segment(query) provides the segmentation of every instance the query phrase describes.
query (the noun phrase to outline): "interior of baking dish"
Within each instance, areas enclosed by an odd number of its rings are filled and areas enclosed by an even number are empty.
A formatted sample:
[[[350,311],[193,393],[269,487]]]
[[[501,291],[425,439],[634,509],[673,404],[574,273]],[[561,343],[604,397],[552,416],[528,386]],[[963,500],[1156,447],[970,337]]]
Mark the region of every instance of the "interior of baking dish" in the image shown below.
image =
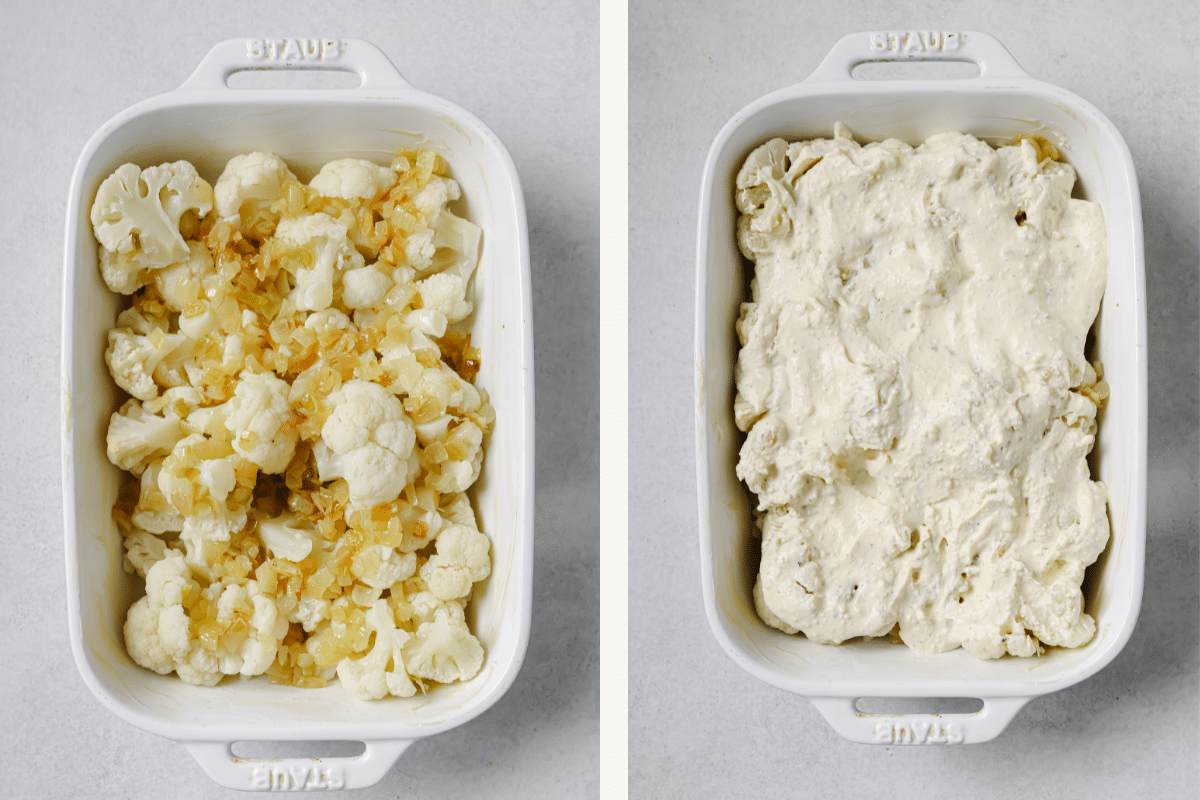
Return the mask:
[[[527,232],[519,184],[506,153],[491,133],[448,110],[362,96],[297,100],[291,92],[286,100],[199,102],[191,99],[124,113],[92,141],[77,170],[78,207],[69,209],[68,253],[74,238],[74,264],[68,263],[64,299],[64,433],[69,595],[78,619],[76,655],[85,679],[110,707],[149,730],[175,738],[351,738],[425,736],[464,721],[492,704],[511,682],[525,650],[530,615],[532,419],[527,281]],[[125,398],[109,377],[103,358],[107,335],[124,300],[110,293],[101,280],[88,214],[97,187],[120,163],[133,162],[143,166],[181,159],[189,160],[213,184],[230,156],[258,149],[278,153],[304,181],[329,160],[352,156],[389,164],[395,150],[407,147],[434,149],[446,159],[465,196],[456,209],[482,228],[481,253],[473,291],[472,343],[484,353],[477,383],[488,391],[497,416],[478,483],[471,492],[481,527],[492,541],[493,575],[477,588],[467,616],[487,654],[483,667],[472,681],[440,686],[426,695],[365,703],[351,697],[335,682],[325,689],[305,690],[228,677],[217,689],[189,686],[173,675],[160,676],[135,665],[126,653],[121,632],[127,609],[141,591],[140,580],[123,572],[121,540],[109,513],[123,477],[105,458],[107,419]]]
[[[707,559],[712,589],[708,599],[710,623],[730,655],[752,673],[782,688],[813,696],[1031,696],[1080,681],[1110,661],[1129,636],[1140,601],[1144,548],[1145,369],[1140,218],[1136,181],[1125,145],[1110,123],[1072,95],[1040,82],[1026,81],[1024,86],[980,88],[979,82],[891,83],[881,89],[794,88],[764,98],[730,123],[724,145],[710,155],[709,193],[701,199],[708,226],[700,231],[700,251],[708,253],[698,285],[698,438],[708,455],[700,458],[701,516],[707,516]],[[747,263],[739,253],[735,235],[734,183],[739,168],[752,149],[777,135],[791,141],[831,136],[836,120],[847,124],[860,142],[897,138],[916,145],[932,134],[950,131],[969,133],[995,144],[1008,143],[1019,133],[1039,134],[1054,143],[1080,176],[1075,195],[1101,204],[1108,229],[1109,277],[1089,356],[1102,360],[1113,393],[1101,417],[1099,438],[1091,460],[1093,475],[1109,485],[1112,540],[1085,580],[1086,609],[1097,620],[1098,632],[1090,644],[1075,650],[1052,648],[1038,658],[982,661],[962,650],[922,657],[884,638],[827,646],[771,629],[757,618],[752,598],[760,541],[753,536],[752,498],[733,472],[743,436],[733,424],[733,371],[738,345],[734,329],[740,303],[748,297]]]

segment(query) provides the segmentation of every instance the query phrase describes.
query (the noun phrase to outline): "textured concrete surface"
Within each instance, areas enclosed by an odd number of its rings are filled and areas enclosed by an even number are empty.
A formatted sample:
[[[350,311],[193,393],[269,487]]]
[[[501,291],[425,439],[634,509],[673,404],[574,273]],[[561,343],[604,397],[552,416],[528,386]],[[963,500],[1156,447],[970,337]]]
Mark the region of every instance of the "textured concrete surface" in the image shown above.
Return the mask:
[[[888,795],[982,798],[1030,789],[1029,777],[1061,798],[1150,796],[1197,797],[1197,339],[1197,11],[1194,3],[1164,0],[1128,5],[1114,2],[1012,3],[882,2],[794,3],[771,0],[706,4],[633,0],[630,4],[630,798],[773,797],[855,798]],[[1030,702],[998,740],[964,748],[871,747],[843,741],[806,700],[761,683],[724,655],[706,624],[700,589],[695,490],[692,357],[696,218],[703,159],[722,125],[747,103],[807,77],[839,37],[856,30],[985,30],[1000,39],[1028,73],[1087,98],[1110,117],[1129,143],[1140,181],[1145,232],[1149,342],[1149,509],[1145,596],[1134,637],[1108,669],[1075,686]]]
[[[126,724],[95,700],[77,672],[69,647],[66,618],[59,448],[60,324],[63,224],[70,175],[86,140],[110,117],[142,99],[177,88],[216,41],[239,37],[326,36],[367,39],[380,46],[413,85],[466,107],[493,128],[512,154],[524,188],[531,231],[538,437],[534,611],[529,649],[518,680],[501,701],[476,720],[411,746],[380,784],[358,796],[445,798],[592,798],[598,794],[598,278],[598,16],[595,2],[324,3],[301,0],[285,5],[219,1],[212,3],[5,4],[5,45],[0,51],[0,229],[5,254],[0,266],[12,307],[0,323],[0,401],[8,411],[0,424],[3,515],[0,532],[7,568],[0,590],[0,743],[11,766],[0,796],[17,798],[114,797],[135,798],[240,796],[214,785],[182,747]],[[298,75],[239,77],[234,83],[286,87]],[[347,86],[345,75],[301,85]]]

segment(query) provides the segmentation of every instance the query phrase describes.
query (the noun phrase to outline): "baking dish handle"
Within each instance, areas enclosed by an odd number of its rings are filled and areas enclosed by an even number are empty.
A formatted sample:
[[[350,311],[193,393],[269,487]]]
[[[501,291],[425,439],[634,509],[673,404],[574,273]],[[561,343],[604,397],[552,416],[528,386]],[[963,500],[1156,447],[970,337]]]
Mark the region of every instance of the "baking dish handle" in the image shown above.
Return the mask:
[[[359,39],[313,38],[281,38],[277,39],[231,39],[220,42],[213,47],[186,81],[180,86],[180,90],[229,90],[227,79],[235,72],[246,70],[318,70],[357,73],[362,85],[348,91],[413,88],[383,52],[373,44]]]
[[[876,31],[849,34],[838,41],[806,82],[855,80],[852,76],[853,69],[862,63],[906,61],[952,61],[973,63],[980,68],[980,76],[969,80],[992,79],[1031,79],[1002,44],[995,38],[985,33],[969,31]]]
[[[372,786],[383,777],[413,740],[364,740],[365,749],[362,754],[352,757],[273,759],[245,759],[234,756],[229,742],[196,741],[182,742],[202,768],[211,778],[223,787],[244,791],[317,790],[356,789]]]
[[[854,698],[807,697],[834,729],[846,739],[863,744],[904,745],[966,744],[990,741],[1000,734],[1031,697],[1003,697],[984,699],[984,708],[972,714],[866,714],[857,710]]]

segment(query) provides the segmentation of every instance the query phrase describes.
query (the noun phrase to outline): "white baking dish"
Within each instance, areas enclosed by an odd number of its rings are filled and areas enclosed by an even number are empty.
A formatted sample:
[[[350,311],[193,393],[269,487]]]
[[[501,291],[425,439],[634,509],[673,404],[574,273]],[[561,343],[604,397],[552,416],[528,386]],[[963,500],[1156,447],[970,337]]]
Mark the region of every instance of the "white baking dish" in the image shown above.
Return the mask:
[[[1146,463],[1146,341],[1143,246],[1139,194],[1128,148],[1110,121],[1085,100],[1027,75],[993,37],[972,32],[856,33],[841,39],[809,79],[762,98],[738,113],[721,131],[709,152],[702,184],[698,236],[695,377],[701,569],[706,610],[714,634],[730,657],[756,677],[809,699],[839,733],[852,741],[883,744],[982,742],[997,736],[1028,699],[1075,684],[1100,670],[1116,656],[1132,633],[1141,600],[1145,543]],[[938,132],[963,131],[999,143],[1027,131],[1054,141],[1079,174],[1082,196],[1101,204],[1108,228],[1109,276],[1091,355],[1102,360],[1112,391],[1092,458],[1094,472],[1109,487],[1112,539],[1084,583],[1087,610],[1099,628],[1090,644],[1075,650],[1054,648],[1034,659],[979,660],[962,650],[924,657],[884,640],[858,640],[834,647],[772,630],[758,619],[751,596],[759,559],[749,494],[733,472],[742,437],[733,423],[734,367],[738,345],[734,325],[746,291],[748,263],[739,255],[735,233],[734,179],[751,149],[777,135],[792,141],[831,135],[835,121],[845,122],[861,141],[896,137],[915,144]],[[970,80],[860,81],[850,75],[860,62],[935,59],[975,62],[982,74]],[[981,698],[985,705],[977,714],[860,714],[854,700],[864,697]]]
[[[534,421],[528,232],[522,193],[512,161],[497,136],[464,109],[411,87],[377,47],[358,40],[230,40],[217,45],[180,89],[137,104],[107,122],[86,145],[72,177],[67,212],[63,306],[63,481],[69,627],[74,654],[83,678],[102,703],[134,725],[185,744],[209,775],[225,786],[238,789],[353,788],[376,783],[412,741],[461,725],[494,704],[513,682],[525,654],[531,617],[534,467]],[[139,583],[122,572],[121,540],[109,514],[122,476],[104,455],[108,418],[122,400],[103,362],[107,333],[121,304],[100,279],[88,211],[98,186],[119,164],[130,161],[144,166],[188,158],[211,183],[232,155],[259,149],[276,152],[306,181],[329,159],[357,156],[388,164],[395,149],[417,145],[443,154],[463,190],[466,215],[483,229],[471,333],[484,358],[477,382],[488,390],[497,417],[473,500],[493,549],[493,576],[477,590],[468,616],[487,654],[479,674],[468,682],[437,687],[426,696],[369,703],[356,700],[336,684],[314,691],[271,685],[264,679],[228,679],[217,688],[196,687],[137,667],[125,652],[121,628]],[[302,69],[357,71],[362,86],[348,90],[233,90],[225,81],[239,69]],[[366,752],[356,758],[259,761],[232,758],[230,743],[248,740],[354,740],[366,743]]]

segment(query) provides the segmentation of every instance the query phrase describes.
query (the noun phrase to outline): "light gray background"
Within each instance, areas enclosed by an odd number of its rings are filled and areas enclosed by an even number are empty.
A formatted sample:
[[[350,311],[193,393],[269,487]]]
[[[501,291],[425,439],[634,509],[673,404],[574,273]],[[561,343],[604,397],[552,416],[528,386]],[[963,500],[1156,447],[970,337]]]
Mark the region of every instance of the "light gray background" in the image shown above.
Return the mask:
[[[694,3],[683,0],[630,1],[630,707],[630,796],[637,798],[766,797],[850,798],[887,796],[989,798],[1030,791],[1056,798],[1197,797],[1197,265],[1197,7],[1193,0],[1140,2],[907,2],[756,2]],[[1149,525],[1145,593],[1136,632],[1114,664],[1079,685],[1030,702],[998,740],[964,748],[876,747],[849,743],[838,737],[808,702],[756,680],[725,655],[708,629],[700,592],[694,458],[692,357],[696,219],[701,172],[708,149],[724,122],[753,100],[807,77],[839,37],[856,30],[985,30],[1000,39],[1029,74],[1086,97],[1110,117],[1129,143],[1142,189],[1150,347]]]
[[[515,684],[496,706],[462,727],[414,744],[379,785],[356,796],[444,798],[590,798],[598,795],[598,37],[596,2],[319,2],[296,0],[286,4],[222,0],[202,3],[4,3],[4,45],[0,49],[0,264],[9,311],[0,316],[1,498],[0,544],[5,566],[0,595],[0,747],[8,764],[0,797],[203,798],[238,795],[215,786],[182,747],[132,727],[101,706],[82,682],[70,652],[66,616],[59,452],[60,321],[64,217],[70,173],[87,139],[110,117],[142,99],[177,88],[213,44],[224,38],[310,36],[368,39],[382,48],[413,85],[466,107],[492,127],[511,152],[524,188],[530,228],[536,358],[537,474],[534,609],[528,654]]]

